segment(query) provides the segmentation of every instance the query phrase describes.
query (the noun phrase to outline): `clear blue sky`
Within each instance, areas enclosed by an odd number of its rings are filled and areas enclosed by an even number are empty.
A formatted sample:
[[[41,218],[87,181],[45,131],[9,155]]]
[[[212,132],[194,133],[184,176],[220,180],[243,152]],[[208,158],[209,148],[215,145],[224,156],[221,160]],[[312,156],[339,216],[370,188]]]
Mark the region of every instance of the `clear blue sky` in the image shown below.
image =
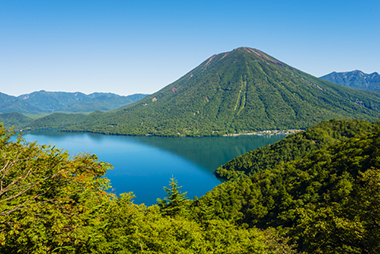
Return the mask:
[[[174,81],[214,54],[228,51],[241,46],[257,48],[290,65],[315,76],[321,76],[334,71],[348,71],[359,69],[367,73],[380,72],[380,0],[345,1],[305,0],[217,1],[198,0],[184,1],[76,0],[0,0],[0,92],[12,95],[18,95],[38,90],[80,92],[88,93],[97,92],[111,92],[124,95],[136,93],[152,93]]]

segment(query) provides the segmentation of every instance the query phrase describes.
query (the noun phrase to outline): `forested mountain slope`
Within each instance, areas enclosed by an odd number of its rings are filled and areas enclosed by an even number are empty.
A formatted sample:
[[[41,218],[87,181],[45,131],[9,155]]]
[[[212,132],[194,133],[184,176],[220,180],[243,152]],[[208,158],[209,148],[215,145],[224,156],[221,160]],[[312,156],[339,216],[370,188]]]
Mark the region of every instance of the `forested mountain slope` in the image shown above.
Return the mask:
[[[145,134],[171,136],[186,135],[191,136],[222,135],[227,133],[248,132],[263,130],[306,128],[316,124],[321,121],[334,118],[341,119],[356,119],[376,120],[380,118],[380,93],[350,89],[317,78],[296,69],[256,49],[248,48],[239,48],[229,52],[214,55],[205,61],[178,80],[153,94],[132,105],[108,113],[95,113],[89,116],[81,122],[73,122],[71,127],[65,129],[72,131],[86,131],[102,133],[136,135],[141,135]],[[38,121],[33,125],[38,128]]]
[[[380,253],[380,229],[377,225],[380,219],[380,128],[376,127],[372,132],[355,136],[351,138],[320,149],[309,154],[301,159],[278,164],[272,168],[254,173],[250,176],[228,181],[218,186],[197,201],[193,205],[201,217],[225,219],[246,227],[255,227],[263,229],[274,227],[284,233],[297,243],[300,251],[308,253]]]
[[[39,114],[44,112],[45,111],[37,107],[14,96],[11,96],[0,92],[0,113],[13,113],[11,112],[28,113]]]
[[[88,95],[78,92],[73,93],[71,92],[50,92],[42,90],[41,91],[20,95],[18,98],[47,112],[68,112],[72,113],[81,112],[93,112],[98,110],[103,111],[109,111],[132,103],[145,97],[147,95],[141,94],[137,94],[126,96],[122,96],[111,93],[93,93]]]
[[[7,128],[13,127],[18,128],[18,129],[31,123],[33,120],[32,118],[25,116],[22,114],[17,112],[14,112],[10,113],[4,113],[0,114],[0,122],[3,123],[4,127]]]
[[[0,93],[0,113],[10,113],[15,112],[27,114],[45,114],[55,112],[67,112],[71,113],[86,112],[93,112],[98,110],[107,111],[115,109],[132,103],[145,97],[147,95],[141,94],[137,94],[126,96],[122,96],[111,93],[93,93],[88,95],[78,92],[74,93],[66,92],[49,92],[42,90],[28,94],[24,94],[16,97]]]
[[[320,78],[346,87],[358,89],[371,90],[376,91],[380,91],[380,75],[376,72],[369,74],[364,73],[359,70],[348,72],[333,72]]]
[[[236,177],[242,173],[249,175],[262,170],[270,169],[280,164],[299,159],[312,152],[333,144],[338,143],[359,134],[366,133],[372,131],[378,124],[372,123],[362,120],[328,120],[320,123],[307,129],[308,130],[295,134],[289,135],[280,141],[246,153],[233,159],[216,170],[216,176],[226,179]]]

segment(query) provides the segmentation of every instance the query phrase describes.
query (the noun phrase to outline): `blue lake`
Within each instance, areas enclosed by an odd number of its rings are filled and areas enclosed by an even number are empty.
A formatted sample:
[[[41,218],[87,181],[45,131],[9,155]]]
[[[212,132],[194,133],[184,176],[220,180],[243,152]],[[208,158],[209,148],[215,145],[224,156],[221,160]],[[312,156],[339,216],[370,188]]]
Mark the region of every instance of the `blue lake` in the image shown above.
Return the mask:
[[[134,203],[150,205],[154,204],[157,198],[163,198],[166,194],[162,187],[167,186],[172,175],[177,180],[182,192],[187,192],[187,197],[192,198],[196,196],[200,197],[221,182],[213,174],[216,168],[237,156],[249,151],[280,140],[285,136],[248,136],[226,137],[180,138],[105,135],[84,133],[63,133],[56,131],[35,131],[23,135],[25,140],[31,142],[37,141],[38,144],[50,144],[68,151],[72,155],[83,153],[97,154],[99,160],[112,164],[115,168],[107,172],[106,177],[111,180],[112,192],[119,194],[125,192],[133,192],[135,196]]]

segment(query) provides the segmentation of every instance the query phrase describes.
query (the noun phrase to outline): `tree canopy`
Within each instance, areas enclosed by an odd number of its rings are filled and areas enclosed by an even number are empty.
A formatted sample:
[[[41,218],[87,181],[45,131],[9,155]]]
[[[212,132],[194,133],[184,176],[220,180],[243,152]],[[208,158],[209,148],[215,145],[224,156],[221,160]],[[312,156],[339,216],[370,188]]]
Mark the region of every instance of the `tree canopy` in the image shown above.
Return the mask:
[[[300,136],[306,140],[311,137],[316,144],[324,143],[321,148],[309,152],[298,159],[289,159],[266,168],[233,178],[219,185],[202,197],[188,200],[173,176],[170,180],[169,187],[164,187],[167,197],[157,199],[157,205],[148,206],[133,204],[133,193],[126,193],[116,196],[109,191],[110,182],[103,174],[113,166],[98,160],[95,155],[83,154],[71,157],[67,152],[51,146],[40,146],[35,143],[26,143],[20,136],[15,142],[10,139],[14,133],[0,126],[0,253],[7,253],[299,253],[378,253],[380,249],[380,231],[378,226],[380,219],[380,127],[367,122],[334,120],[320,124]],[[295,134],[290,140],[300,140]]]
[[[288,253],[295,253],[294,248],[287,244],[287,240],[272,230],[262,231],[253,228],[249,229],[243,228],[229,221],[216,218],[199,220],[191,207],[193,201],[185,198],[185,193],[180,193],[176,180],[173,177],[167,189],[168,197],[159,200],[158,205],[149,206],[133,204],[133,193],[126,193],[116,196],[109,191],[109,180],[103,176],[112,166],[98,160],[95,155],[83,154],[72,157],[66,152],[51,146],[40,146],[35,143],[27,143],[20,137],[15,141],[9,140],[14,133],[6,130],[0,124],[0,253],[227,253],[272,253],[280,248]]]
[[[317,150],[300,159],[277,164],[272,168],[256,172],[247,177],[235,178],[216,187],[193,204],[201,218],[204,214],[211,218],[220,218],[235,222],[239,225],[264,229],[273,227],[291,238],[292,242],[297,243],[299,250],[309,253],[378,253],[380,246],[380,237],[377,225],[379,220],[378,204],[380,161],[380,128],[376,127],[372,131],[354,136],[348,139]]]
[[[220,167],[216,171],[216,175],[221,178],[227,179],[239,176],[242,173],[249,175],[262,170],[270,169],[280,164],[294,160],[298,160],[311,153],[324,147],[341,142],[353,137],[358,134],[367,133],[373,130],[379,123],[372,123],[362,120],[339,120],[333,119],[328,121],[324,121],[316,125],[309,128],[305,131],[289,135],[283,139],[275,143],[246,153],[233,159]]]

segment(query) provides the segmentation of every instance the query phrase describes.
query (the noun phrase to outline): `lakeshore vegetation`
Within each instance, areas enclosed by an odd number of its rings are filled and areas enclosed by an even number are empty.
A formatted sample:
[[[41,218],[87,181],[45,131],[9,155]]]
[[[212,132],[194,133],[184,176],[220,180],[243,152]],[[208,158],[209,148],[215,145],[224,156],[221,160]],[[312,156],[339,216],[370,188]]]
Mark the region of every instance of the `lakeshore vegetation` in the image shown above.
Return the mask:
[[[287,253],[296,253],[295,248],[287,244],[287,238],[280,236],[275,229],[261,230],[254,228],[245,228],[227,220],[198,216],[193,207],[194,201],[189,199],[182,193],[175,179],[171,179],[167,192],[167,198],[157,200],[157,205],[149,206],[133,204],[133,193],[124,193],[118,197],[107,191],[110,187],[109,182],[103,175],[113,166],[99,161],[95,155],[82,154],[72,158],[65,151],[49,146],[39,146],[34,143],[25,143],[20,136],[14,143],[10,138],[14,133],[6,130],[0,126],[0,187],[0,253],[227,253],[275,253],[278,249]]]
[[[353,120],[331,120],[310,128],[310,132],[319,134],[319,141],[312,139],[321,146],[298,158],[284,160],[265,168],[235,175],[200,198],[188,199],[175,179],[170,179],[169,187],[164,187],[168,197],[157,199],[157,205],[148,206],[133,204],[133,193],[126,193],[117,197],[108,191],[110,183],[103,175],[113,166],[97,160],[95,155],[83,154],[73,157],[62,150],[49,146],[39,146],[34,143],[25,143],[20,136],[16,141],[9,141],[13,132],[0,127],[1,176],[0,205],[0,252],[5,253],[303,253],[378,253],[380,249],[380,233],[378,225],[380,218],[380,129],[378,124]],[[295,143],[302,144],[298,135],[308,131],[289,136]],[[276,156],[277,150],[261,151],[269,156]],[[286,147],[291,151],[296,145]]]
[[[333,144],[338,143],[359,134],[366,133],[373,130],[379,124],[360,120],[337,120],[334,119],[322,122],[309,128],[305,131],[290,135],[280,141],[246,153],[233,159],[220,167],[215,172],[218,177],[226,179],[235,178],[243,173],[245,175],[251,175],[261,170],[270,169],[278,165],[294,160],[298,160],[314,151]]]

